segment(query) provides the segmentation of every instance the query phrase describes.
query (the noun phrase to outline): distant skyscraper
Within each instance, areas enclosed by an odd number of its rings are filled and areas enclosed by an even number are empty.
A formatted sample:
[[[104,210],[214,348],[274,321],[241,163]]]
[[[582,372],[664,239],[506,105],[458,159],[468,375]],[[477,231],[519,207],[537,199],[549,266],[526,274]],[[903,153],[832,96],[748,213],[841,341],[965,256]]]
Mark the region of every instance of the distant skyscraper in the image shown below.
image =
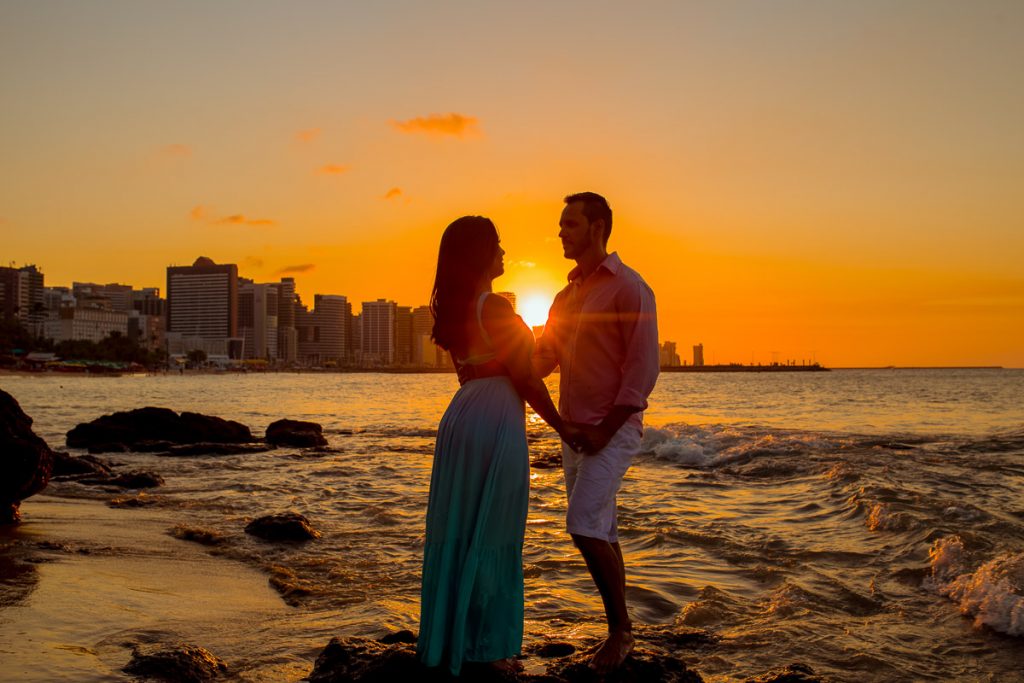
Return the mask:
[[[395,354],[394,363],[402,367],[413,363],[413,316],[411,307],[405,306],[395,306]]]
[[[43,334],[42,326],[46,319],[44,284],[44,274],[33,264],[18,268],[0,267],[0,316],[7,320],[16,320],[34,334]]]
[[[703,343],[693,346],[693,366],[700,367],[704,365]]]
[[[296,325],[296,303],[295,282],[293,278],[281,278],[278,288],[278,326],[277,335],[278,357],[281,361],[288,363],[296,363],[298,350],[298,335]]]
[[[395,363],[395,328],[397,303],[379,298],[376,302],[363,302],[361,315],[362,319],[362,365],[367,366],[389,366]]]
[[[78,302],[79,306],[89,307],[88,301],[91,299],[95,301],[105,299],[109,301],[109,307],[101,305],[99,307],[120,312],[129,313],[133,308],[133,288],[129,285],[113,283],[103,285],[92,283],[72,282],[72,292]]]
[[[186,338],[191,337],[209,342],[208,348],[227,353],[228,339],[238,337],[238,274],[236,264],[217,264],[207,257],[199,257],[192,266],[167,267],[167,331]]]
[[[660,367],[677,367],[681,365],[681,360],[676,350],[677,346],[675,342],[671,341],[664,341],[660,347]]]
[[[504,298],[510,302],[514,311],[516,311],[516,297],[515,293],[511,292],[495,292],[496,295]]]
[[[412,310],[413,364],[419,366],[436,367],[441,364],[440,360],[441,349],[434,344],[431,338],[434,320],[428,306],[419,306]]]
[[[257,284],[251,280],[240,278],[238,294],[238,333],[243,339],[243,358],[276,360],[278,356],[277,348],[278,336],[278,283]]]

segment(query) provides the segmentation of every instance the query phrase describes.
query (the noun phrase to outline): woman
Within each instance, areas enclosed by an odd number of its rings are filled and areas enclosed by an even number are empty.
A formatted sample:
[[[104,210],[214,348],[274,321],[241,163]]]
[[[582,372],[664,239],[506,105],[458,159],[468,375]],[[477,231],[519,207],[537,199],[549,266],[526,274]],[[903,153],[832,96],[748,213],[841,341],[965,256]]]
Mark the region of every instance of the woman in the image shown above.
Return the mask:
[[[439,425],[429,495],[423,568],[418,655],[427,666],[447,665],[456,676],[465,662],[485,662],[501,673],[521,669],[515,657],[521,650],[523,627],[523,586],[522,553],[529,494],[529,467],[523,399],[568,442],[568,435],[544,384],[531,372],[532,334],[505,299],[490,293],[492,280],[503,273],[503,253],[495,227],[488,218],[467,216],[450,223],[442,237],[430,306],[434,319],[433,340],[452,355],[464,382],[451,401]]]

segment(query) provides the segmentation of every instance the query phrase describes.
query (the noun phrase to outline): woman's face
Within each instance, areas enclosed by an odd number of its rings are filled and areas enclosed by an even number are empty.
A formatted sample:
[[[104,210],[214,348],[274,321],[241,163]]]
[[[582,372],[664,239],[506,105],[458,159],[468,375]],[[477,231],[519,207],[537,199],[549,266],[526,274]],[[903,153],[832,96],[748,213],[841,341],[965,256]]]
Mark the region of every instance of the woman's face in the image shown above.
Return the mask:
[[[496,251],[489,273],[490,278],[493,279],[503,274],[504,270],[503,258],[505,251],[501,246],[499,242],[496,246]]]

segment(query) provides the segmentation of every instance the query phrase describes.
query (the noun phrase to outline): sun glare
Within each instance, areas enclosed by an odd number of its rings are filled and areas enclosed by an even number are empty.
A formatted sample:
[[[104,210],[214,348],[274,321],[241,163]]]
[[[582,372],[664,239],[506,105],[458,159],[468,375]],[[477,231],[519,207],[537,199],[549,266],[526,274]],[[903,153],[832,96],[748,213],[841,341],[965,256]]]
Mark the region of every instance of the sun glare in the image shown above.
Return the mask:
[[[541,294],[532,293],[522,297],[518,303],[518,313],[531,328],[544,325],[547,319],[548,312],[551,302],[551,298]]]

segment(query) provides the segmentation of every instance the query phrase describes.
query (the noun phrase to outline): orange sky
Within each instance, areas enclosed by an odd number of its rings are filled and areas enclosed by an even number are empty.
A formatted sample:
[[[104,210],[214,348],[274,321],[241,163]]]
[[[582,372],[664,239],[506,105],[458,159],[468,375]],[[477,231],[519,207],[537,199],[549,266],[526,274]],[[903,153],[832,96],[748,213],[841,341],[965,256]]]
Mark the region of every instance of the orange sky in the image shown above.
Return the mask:
[[[569,268],[555,239],[562,195],[587,189],[605,194],[616,213],[611,247],[643,275],[657,292],[661,338],[677,341],[682,352],[702,341],[709,362],[815,358],[828,365],[1024,365],[1024,172],[1023,5],[1016,2],[859,2],[526,4],[507,11],[472,3],[381,3],[364,8],[229,1],[214,4],[4,4],[0,9],[0,75],[5,103],[0,113],[0,260],[40,265],[50,285],[93,280],[165,288],[165,266],[191,263],[199,255],[238,264],[241,274],[264,282],[292,274],[307,303],[314,293],[344,294],[356,303],[381,296],[414,306],[427,301],[440,233],[450,220],[468,213],[489,215],[499,227],[510,267],[495,287],[550,298]]]

